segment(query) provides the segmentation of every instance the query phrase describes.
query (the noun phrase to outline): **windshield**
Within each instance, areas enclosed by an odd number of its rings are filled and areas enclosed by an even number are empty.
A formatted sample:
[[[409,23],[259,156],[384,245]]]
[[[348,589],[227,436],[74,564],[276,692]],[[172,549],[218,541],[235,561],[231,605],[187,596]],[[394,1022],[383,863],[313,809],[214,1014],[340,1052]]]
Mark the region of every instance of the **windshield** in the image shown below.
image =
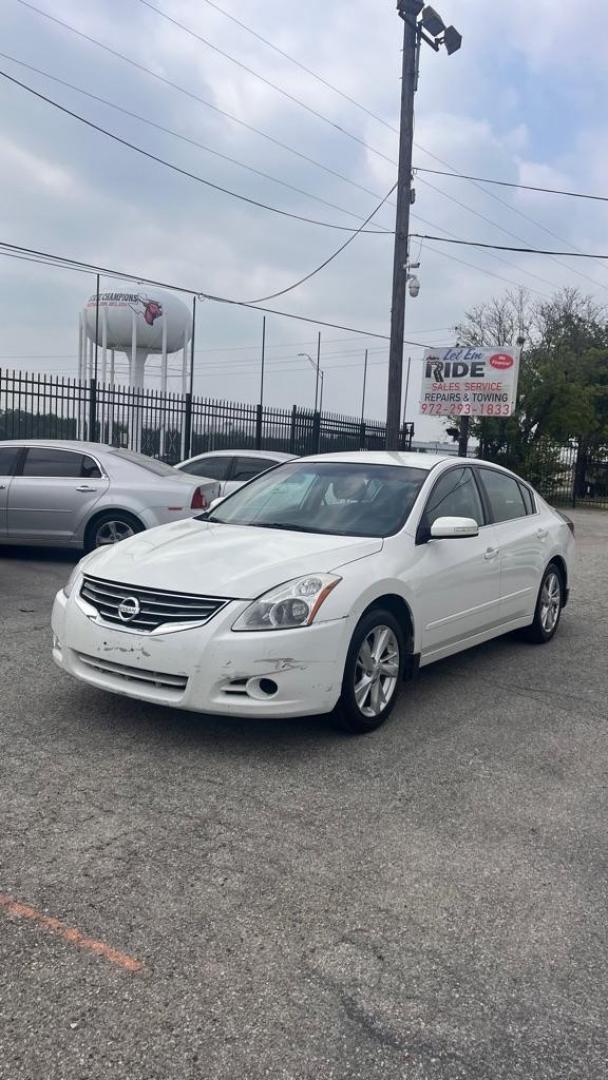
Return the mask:
[[[183,478],[173,467],[163,462],[133,451],[121,448],[112,450],[110,453],[119,458],[137,465],[157,475]]]
[[[354,463],[309,461],[288,463],[258,478],[226,499],[206,519],[214,522],[348,536],[383,537],[397,532],[406,521],[428,472],[424,470],[400,466],[371,464],[364,461]]]

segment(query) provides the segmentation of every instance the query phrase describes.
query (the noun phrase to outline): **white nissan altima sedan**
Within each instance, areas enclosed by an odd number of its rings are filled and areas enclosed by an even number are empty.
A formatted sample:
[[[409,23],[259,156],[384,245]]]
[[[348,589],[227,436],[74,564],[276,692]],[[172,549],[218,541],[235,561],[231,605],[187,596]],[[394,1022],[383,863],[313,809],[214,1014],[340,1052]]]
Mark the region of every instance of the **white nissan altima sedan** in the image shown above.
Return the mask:
[[[567,597],[574,550],[573,524],[512,473],[484,462],[411,453],[361,452],[318,456],[292,461],[258,477],[200,517],[161,526],[84,557],[57,596],[53,612],[53,656],[58,665],[78,679],[102,689],[156,703],[209,713],[284,717],[335,712],[347,729],[360,734],[377,728],[393,709],[401,681],[425,665],[518,628],[533,642],[546,643],[555,635]]]

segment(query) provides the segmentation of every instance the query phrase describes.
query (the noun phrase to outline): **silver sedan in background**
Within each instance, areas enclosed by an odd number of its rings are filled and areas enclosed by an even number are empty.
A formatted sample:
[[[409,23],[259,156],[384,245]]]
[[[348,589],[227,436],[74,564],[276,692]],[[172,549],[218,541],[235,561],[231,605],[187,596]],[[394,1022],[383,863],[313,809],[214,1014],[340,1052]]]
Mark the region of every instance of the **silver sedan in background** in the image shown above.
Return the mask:
[[[0,544],[48,545],[83,548],[87,551],[122,540],[142,530],[190,517],[205,510],[220,493],[220,483],[179,472],[164,463],[131,451],[97,443],[51,440],[13,440],[0,442]]]

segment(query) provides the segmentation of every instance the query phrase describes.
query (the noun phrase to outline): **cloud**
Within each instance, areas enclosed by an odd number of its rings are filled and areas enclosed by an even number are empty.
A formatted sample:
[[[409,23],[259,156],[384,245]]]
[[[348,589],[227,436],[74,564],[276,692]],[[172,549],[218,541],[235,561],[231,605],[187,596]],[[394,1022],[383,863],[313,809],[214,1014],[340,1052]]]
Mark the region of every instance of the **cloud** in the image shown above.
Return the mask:
[[[246,11],[225,0],[226,7],[382,118],[382,124],[234,25],[201,0],[155,0],[160,7],[371,146],[371,150],[311,114],[133,0],[126,4],[39,0],[43,7],[181,86],[328,167],[326,171],[225,118],[204,105],[25,10],[5,7],[0,15],[4,50],[363,218],[395,179],[402,26],[391,5],[367,0],[329,4],[317,0],[288,10],[276,0],[249,0]],[[342,242],[346,234],[306,225],[245,205],[134,154],[11,87],[1,86],[4,122],[0,192],[3,239],[242,299],[278,290],[312,269]],[[536,4],[533,28],[528,3],[447,0],[440,11],[463,32],[463,49],[454,57],[424,51],[417,102],[415,163],[443,169],[442,162],[477,175],[602,191],[607,166],[605,120],[588,102],[606,97],[607,69],[598,62],[608,43],[608,13],[600,2],[581,0],[576,19],[594,33],[573,35],[569,11],[545,0]],[[604,207],[420,174],[412,229],[500,243],[608,247],[608,220]],[[599,266],[423,242],[420,297],[407,303],[406,337],[435,344],[449,343],[466,309],[522,281],[540,298],[572,280],[604,300],[607,275]],[[2,262],[3,353],[37,355],[36,367],[67,370],[74,356],[78,306],[91,291],[91,279],[26,264]],[[364,236],[304,287],[276,301],[280,309],[386,334],[390,323],[391,237]],[[61,102],[158,155],[253,199],[325,221],[348,225],[354,218],[272,182],[11,65],[6,68]],[[261,313],[204,304],[199,324],[200,371],[197,388],[205,394],[254,401],[257,394]],[[327,407],[337,412],[358,414],[364,347],[374,349],[368,397],[370,414],[380,416],[385,408],[387,343],[323,330]],[[269,317],[268,398],[283,406],[310,398],[311,378],[296,353],[314,348],[316,327]],[[378,222],[392,227],[394,207],[379,213]],[[420,419],[420,432],[437,429]]]

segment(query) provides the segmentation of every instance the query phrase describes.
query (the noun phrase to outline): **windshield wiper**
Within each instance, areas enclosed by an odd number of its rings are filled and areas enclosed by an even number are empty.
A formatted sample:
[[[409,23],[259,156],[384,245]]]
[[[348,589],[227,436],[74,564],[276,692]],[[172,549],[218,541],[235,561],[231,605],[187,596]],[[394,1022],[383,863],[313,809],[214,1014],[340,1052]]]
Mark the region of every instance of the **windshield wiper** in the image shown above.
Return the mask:
[[[277,522],[258,522],[255,521],[247,523],[251,526],[270,529],[308,533],[323,533],[323,530],[313,528],[302,525]]]

